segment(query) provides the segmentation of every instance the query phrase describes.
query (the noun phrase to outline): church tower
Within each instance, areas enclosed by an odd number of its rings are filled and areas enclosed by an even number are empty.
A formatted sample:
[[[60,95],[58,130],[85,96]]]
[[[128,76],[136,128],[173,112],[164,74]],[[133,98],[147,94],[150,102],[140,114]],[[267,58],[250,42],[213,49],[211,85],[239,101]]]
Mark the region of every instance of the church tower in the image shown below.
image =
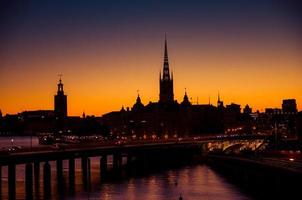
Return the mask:
[[[219,108],[223,108],[224,106],[223,101],[220,100],[220,95],[218,91],[217,107]]]
[[[159,102],[162,103],[170,103],[174,102],[173,85],[173,76],[172,72],[170,75],[169,68],[168,54],[167,45],[167,40],[165,36],[165,42],[164,57],[163,70],[163,74],[160,73],[160,89]]]
[[[57,84],[58,88],[57,93],[54,97],[54,109],[55,115],[57,119],[63,119],[67,117],[67,96],[64,94],[63,85],[61,78],[62,77],[60,77],[58,85]]]

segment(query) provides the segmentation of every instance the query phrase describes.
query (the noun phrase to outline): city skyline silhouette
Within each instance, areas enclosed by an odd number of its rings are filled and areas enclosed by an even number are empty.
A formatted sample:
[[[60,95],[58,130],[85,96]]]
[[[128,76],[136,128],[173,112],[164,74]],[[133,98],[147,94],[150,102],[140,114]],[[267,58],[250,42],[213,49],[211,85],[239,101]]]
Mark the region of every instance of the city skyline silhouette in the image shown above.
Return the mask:
[[[5,12],[2,18],[4,28],[0,38],[2,45],[0,50],[1,58],[1,91],[0,108],[3,114],[20,112],[26,110],[53,109],[52,97],[56,90],[57,74],[64,73],[65,90],[68,96],[68,115],[80,115],[84,112],[99,116],[114,110],[119,110],[122,105],[131,107],[136,100],[136,91],[140,90],[141,101],[145,104],[157,101],[159,93],[158,82],[158,74],[161,69],[164,50],[163,38],[166,32],[169,40],[169,62],[174,75],[174,93],[176,101],[181,102],[186,87],[190,99],[193,103],[208,104],[209,98],[215,105],[218,91],[225,103],[239,103],[242,107],[247,104],[255,110],[263,111],[268,107],[280,107],[280,102],[284,99],[297,99],[298,109],[301,110],[302,82],[299,76],[301,72],[301,48],[299,36],[301,32],[298,8],[301,4],[293,2],[283,7],[280,2],[274,4],[268,1],[261,3],[232,1],[228,3],[214,4],[209,1],[193,2],[187,5],[177,1],[173,4],[168,1],[164,3],[156,1],[143,3],[135,2],[114,4],[115,2],[93,2],[86,4],[80,1],[70,5],[65,2],[55,2],[39,3],[30,1],[18,5],[14,2],[4,3]],[[98,12],[104,10],[109,12]]]
[[[172,199],[176,200],[289,199],[299,199],[302,174],[302,22],[302,0],[101,0],[0,0],[0,199],[54,199],[159,200]]]

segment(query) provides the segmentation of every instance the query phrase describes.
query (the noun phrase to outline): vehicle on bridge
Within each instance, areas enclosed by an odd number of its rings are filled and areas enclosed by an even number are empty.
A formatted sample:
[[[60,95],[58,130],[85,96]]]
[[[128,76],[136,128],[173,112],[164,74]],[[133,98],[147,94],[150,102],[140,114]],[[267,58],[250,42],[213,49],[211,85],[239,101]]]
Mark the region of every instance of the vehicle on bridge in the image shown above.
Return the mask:
[[[55,142],[55,138],[53,133],[39,133],[38,136],[39,144],[46,145],[54,144]]]

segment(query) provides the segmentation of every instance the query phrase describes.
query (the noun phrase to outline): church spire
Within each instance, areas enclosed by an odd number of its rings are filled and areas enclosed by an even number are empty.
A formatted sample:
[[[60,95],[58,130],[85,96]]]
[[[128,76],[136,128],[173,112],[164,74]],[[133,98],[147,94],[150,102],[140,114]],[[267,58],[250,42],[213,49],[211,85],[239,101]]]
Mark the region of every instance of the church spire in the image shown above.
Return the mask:
[[[160,73],[160,96],[159,101],[162,103],[170,103],[174,102],[173,85],[173,76],[172,72],[170,75],[169,66],[168,56],[167,39],[165,34],[165,41],[164,54],[163,71],[164,72]]]
[[[164,56],[163,71],[163,79],[166,80],[170,80],[169,64],[168,57],[167,41],[166,34],[165,35],[165,43]]]
[[[218,96],[217,103],[217,107],[223,107],[223,101],[221,101],[220,97],[220,93],[218,90]]]
[[[220,94],[218,90],[218,102],[220,102]]]
[[[167,42],[166,33],[165,35],[165,43],[164,56],[164,63],[167,64],[168,64],[168,53],[167,46]]]

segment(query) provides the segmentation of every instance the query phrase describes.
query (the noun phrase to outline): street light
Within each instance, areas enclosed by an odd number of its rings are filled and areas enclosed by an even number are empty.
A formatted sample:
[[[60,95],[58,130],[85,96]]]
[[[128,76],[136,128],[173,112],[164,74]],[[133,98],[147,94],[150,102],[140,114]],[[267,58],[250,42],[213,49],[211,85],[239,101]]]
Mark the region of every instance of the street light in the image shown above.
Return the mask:
[[[12,149],[14,145],[13,146],[14,140],[13,138],[11,139]]]

